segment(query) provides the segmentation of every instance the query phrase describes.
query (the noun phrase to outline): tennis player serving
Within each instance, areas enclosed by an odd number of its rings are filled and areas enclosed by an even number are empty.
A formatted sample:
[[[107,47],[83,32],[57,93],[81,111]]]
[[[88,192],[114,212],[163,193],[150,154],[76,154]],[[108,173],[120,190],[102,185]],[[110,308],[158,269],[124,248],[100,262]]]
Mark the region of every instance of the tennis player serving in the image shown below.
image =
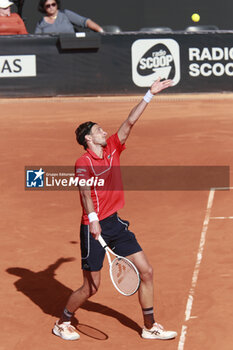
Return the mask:
[[[100,277],[106,250],[105,243],[117,256],[126,257],[130,260],[139,272],[141,282],[138,291],[139,301],[142,311],[144,322],[141,336],[146,339],[159,339],[163,340],[175,338],[178,334],[174,331],[167,331],[158,323],[154,321],[153,270],[145,254],[137,241],[135,236],[129,229],[129,222],[121,219],[116,212],[124,206],[124,194],[119,185],[120,175],[113,170],[120,167],[120,154],[125,148],[125,143],[132,128],[142,114],[153,97],[162,90],[172,86],[173,82],[169,80],[162,81],[158,79],[152,85],[141,101],[132,109],[128,117],[122,124],[117,132],[108,138],[106,133],[96,122],[87,122],[80,125],[76,130],[76,140],[87,151],[75,162],[76,176],[86,179],[102,174],[106,181],[108,188],[104,190],[96,190],[95,186],[79,186],[80,197],[83,210],[80,232],[83,279],[82,287],[72,293],[59,320],[54,324],[53,333],[65,340],[75,340],[80,338],[76,328],[71,325],[72,316],[86,300],[96,293],[100,284]],[[113,190],[114,184],[117,180],[117,190]],[[119,273],[124,272],[119,264]]]

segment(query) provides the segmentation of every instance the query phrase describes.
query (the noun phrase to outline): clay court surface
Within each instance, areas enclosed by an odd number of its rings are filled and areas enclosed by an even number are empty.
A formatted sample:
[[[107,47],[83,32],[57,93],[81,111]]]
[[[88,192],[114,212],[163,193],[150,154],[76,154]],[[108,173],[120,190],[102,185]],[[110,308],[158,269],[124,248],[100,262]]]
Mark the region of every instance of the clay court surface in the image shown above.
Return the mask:
[[[120,296],[109,280],[107,260],[102,273],[102,284],[98,293],[79,310],[76,316],[81,339],[74,342],[64,341],[50,333],[54,323],[59,316],[72,290],[80,286],[82,279],[80,267],[79,234],[79,224],[81,213],[78,193],[71,191],[25,191],[25,166],[66,165],[72,166],[83,151],[76,143],[74,132],[77,125],[91,119],[102,125],[109,134],[115,132],[130,110],[141,99],[136,97],[60,98],[0,100],[1,116],[0,142],[1,146],[1,281],[1,350],[109,349],[226,350],[232,349],[232,296],[233,292],[232,271],[233,190],[223,191],[125,191],[126,205],[119,215],[131,222],[131,226],[154,268],[156,319],[167,328],[178,332],[178,338],[170,341],[144,340],[140,338],[142,316],[136,295],[129,297]],[[233,133],[233,94],[181,96],[161,95],[153,100],[134,129],[127,143],[127,150],[122,153],[122,165],[232,165]]]

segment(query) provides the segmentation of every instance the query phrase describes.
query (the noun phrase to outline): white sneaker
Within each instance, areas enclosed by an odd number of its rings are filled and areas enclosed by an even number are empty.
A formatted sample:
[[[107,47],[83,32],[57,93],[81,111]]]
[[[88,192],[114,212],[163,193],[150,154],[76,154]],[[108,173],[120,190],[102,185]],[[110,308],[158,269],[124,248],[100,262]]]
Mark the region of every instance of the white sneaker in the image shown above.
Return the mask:
[[[142,338],[147,339],[155,339],[166,340],[175,338],[177,336],[177,332],[173,331],[166,331],[160,324],[156,323],[154,323],[152,328],[151,329],[147,329],[145,326],[142,330],[142,335],[141,333]]]
[[[58,336],[65,340],[76,340],[80,338],[80,336],[77,331],[75,327],[71,325],[71,322],[64,322],[60,324],[59,325],[57,320],[56,322],[53,329],[53,333]]]

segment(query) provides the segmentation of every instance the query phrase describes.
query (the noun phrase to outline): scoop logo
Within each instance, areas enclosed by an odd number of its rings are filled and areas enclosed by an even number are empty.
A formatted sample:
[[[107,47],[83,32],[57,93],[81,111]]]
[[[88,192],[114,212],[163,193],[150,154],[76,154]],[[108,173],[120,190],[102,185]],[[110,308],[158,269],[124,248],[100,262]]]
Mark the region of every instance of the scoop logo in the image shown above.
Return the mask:
[[[135,85],[142,87],[147,87],[151,86],[154,81],[160,77],[162,79],[172,79],[175,85],[179,82],[180,78],[180,62],[179,45],[175,40],[171,39],[139,39],[133,43],[131,50],[132,54],[132,78]]]

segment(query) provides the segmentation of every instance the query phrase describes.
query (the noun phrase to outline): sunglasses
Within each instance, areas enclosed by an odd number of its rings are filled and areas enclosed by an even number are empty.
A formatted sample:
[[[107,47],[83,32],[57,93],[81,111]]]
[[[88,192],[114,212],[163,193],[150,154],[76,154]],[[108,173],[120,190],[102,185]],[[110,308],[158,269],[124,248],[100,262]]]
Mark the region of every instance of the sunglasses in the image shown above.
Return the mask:
[[[51,7],[56,7],[57,5],[58,4],[54,2],[54,3],[49,4],[45,5],[46,10],[47,9]]]

